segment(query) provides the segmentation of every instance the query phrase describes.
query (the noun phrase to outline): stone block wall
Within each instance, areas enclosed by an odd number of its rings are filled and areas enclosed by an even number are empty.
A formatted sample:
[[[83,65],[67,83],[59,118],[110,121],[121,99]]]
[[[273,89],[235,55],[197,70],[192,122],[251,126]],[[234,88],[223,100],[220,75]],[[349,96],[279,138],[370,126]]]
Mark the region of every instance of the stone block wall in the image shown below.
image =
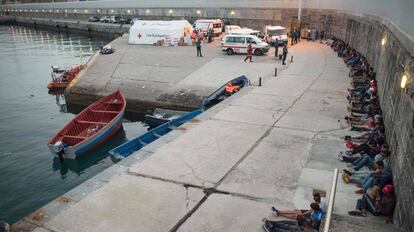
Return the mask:
[[[398,201],[394,216],[394,222],[398,224],[404,231],[414,231],[414,203],[413,205],[414,194],[414,84],[412,80],[414,74],[413,41],[411,41],[397,28],[388,25],[381,19],[368,16],[361,17],[350,14],[339,13],[332,16],[334,18],[330,34],[339,37],[363,54],[374,68],[377,74],[380,102],[383,111],[386,128],[387,141],[390,145],[392,150],[391,163]],[[408,85],[403,90],[400,85],[403,74],[408,77]],[[385,46],[382,45],[383,38],[385,38]]]

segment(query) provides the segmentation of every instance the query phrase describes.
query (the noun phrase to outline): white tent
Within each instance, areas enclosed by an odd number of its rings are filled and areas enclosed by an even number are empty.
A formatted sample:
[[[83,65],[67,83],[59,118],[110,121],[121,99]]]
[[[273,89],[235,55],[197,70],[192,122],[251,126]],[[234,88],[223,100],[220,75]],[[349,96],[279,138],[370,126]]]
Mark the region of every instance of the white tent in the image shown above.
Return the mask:
[[[137,20],[130,29],[129,36],[129,44],[153,44],[160,40],[164,40],[167,45],[172,44],[174,45],[177,44],[181,37],[187,36],[191,36],[192,30],[192,25],[188,21],[184,20],[162,21],[153,21]]]

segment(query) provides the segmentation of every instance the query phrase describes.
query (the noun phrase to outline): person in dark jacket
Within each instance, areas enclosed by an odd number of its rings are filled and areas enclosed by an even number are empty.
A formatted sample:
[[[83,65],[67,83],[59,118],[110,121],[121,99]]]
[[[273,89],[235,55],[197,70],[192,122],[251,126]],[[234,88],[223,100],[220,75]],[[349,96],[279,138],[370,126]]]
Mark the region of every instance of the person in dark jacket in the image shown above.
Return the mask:
[[[283,50],[283,54],[282,65],[286,65],[285,61],[288,53],[287,43],[284,43]]]
[[[197,37],[196,43],[197,53],[197,57],[203,57],[201,51],[201,41],[199,37]]]
[[[275,57],[278,57],[278,49],[279,45],[278,38],[276,37],[274,42],[275,52]]]
[[[382,197],[381,195],[379,185],[375,185],[371,191],[363,195],[363,197],[357,201],[356,210],[347,212],[351,215],[356,216],[366,216],[367,211],[371,213],[375,216],[383,215],[388,218],[388,221],[392,217],[396,202],[393,185],[389,184],[384,186],[382,190]]]

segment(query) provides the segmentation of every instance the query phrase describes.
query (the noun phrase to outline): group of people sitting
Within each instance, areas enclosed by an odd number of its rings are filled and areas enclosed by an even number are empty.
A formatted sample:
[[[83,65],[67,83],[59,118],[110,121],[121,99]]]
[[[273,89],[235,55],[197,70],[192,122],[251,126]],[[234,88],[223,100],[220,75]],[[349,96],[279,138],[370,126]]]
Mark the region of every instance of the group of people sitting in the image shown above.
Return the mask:
[[[376,216],[381,215],[385,216],[387,222],[390,222],[392,217],[394,208],[396,203],[391,169],[389,164],[390,148],[386,143],[385,130],[381,109],[379,104],[377,83],[375,77],[375,73],[364,56],[344,42],[338,39],[333,39],[331,46],[345,62],[350,69],[350,75],[352,88],[348,89],[349,94],[347,98],[349,102],[348,113],[345,119],[351,127],[351,130],[359,133],[356,135],[349,135],[344,137],[345,144],[348,149],[337,154],[339,160],[347,163],[347,168],[343,170],[342,177],[343,181],[348,184],[352,182],[359,188],[354,192],[363,196],[356,202],[356,210],[349,211],[349,214],[355,216],[367,216],[367,211]]]
[[[321,221],[324,216],[326,212],[326,205],[324,201],[322,201],[320,193],[316,192],[313,195],[314,202],[310,203],[310,209],[280,210],[274,207],[271,207],[271,210],[274,216],[279,217],[283,217],[291,220],[284,220],[272,221],[267,219],[263,219],[263,227],[266,232],[297,232],[301,231],[308,232],[315,232],[319,231]]]

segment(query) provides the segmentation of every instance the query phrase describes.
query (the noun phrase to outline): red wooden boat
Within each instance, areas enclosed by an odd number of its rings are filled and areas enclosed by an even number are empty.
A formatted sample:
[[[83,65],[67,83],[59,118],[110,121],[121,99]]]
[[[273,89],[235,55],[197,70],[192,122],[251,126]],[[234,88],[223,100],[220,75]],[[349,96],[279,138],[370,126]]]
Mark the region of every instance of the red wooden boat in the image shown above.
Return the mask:
[[[79,65],[72,68],[68,69],[64,71],[63,72],[60,76],[56,77],[56,74],[61,72],[63,70],[58,69],[57,68],[52,66],[53,71],[52,72],[52,81],[48,84],[47,88],[50,90],[64,90],[69,84],[79,73],[85,66],[86,65]]]
[[[119,90],[97,101],[82,111],[49,141],[48,146],[53,153],[61,158],[74,159],[104,142],[121,127],[126,104],[126,100]]]

